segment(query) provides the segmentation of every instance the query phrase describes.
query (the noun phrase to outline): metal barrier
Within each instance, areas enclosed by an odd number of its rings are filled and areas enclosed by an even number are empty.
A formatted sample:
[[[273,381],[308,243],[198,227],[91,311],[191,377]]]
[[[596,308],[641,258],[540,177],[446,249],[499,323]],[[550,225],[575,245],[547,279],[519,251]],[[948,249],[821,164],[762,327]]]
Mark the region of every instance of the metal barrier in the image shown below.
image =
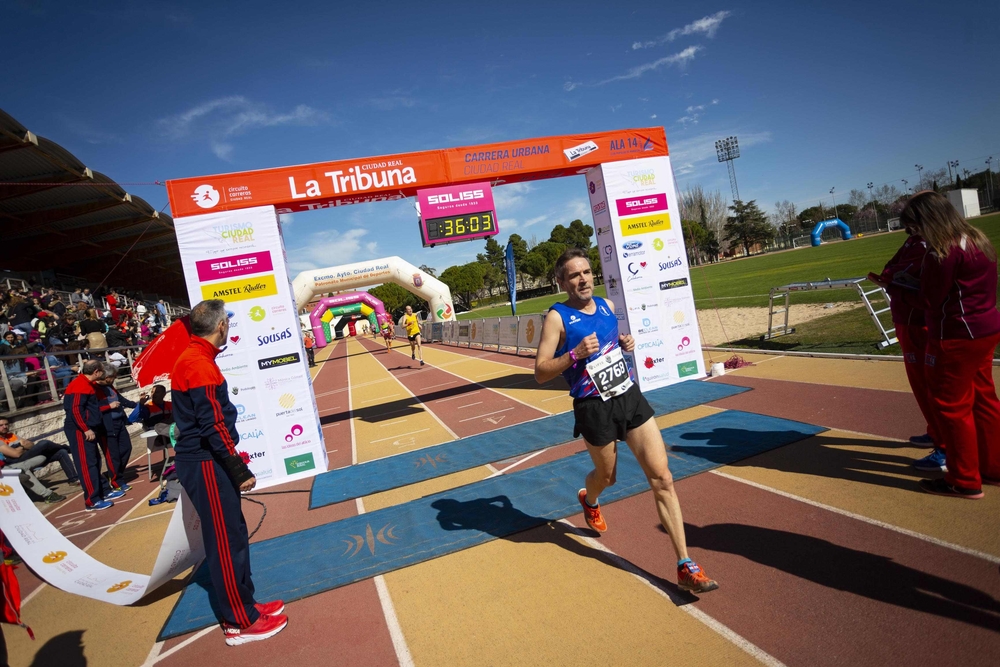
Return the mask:
[[[33,354],[0,356],[0,416],[11,416],[45,409],[60,400],[65,387],[78,374],[79,364],[88,359],[102,359],[114,363],[118,361],[120,382],[116,381],[116,385],[131,383],[131,367],[135,358],[143,348],[139,346],[121,347],[38,353]],[[25,361],[30,358],[40,359],[40,367],[36,370],[28,371]],[[123,359],[112,358],[113,353],[119,353]],[[52,365],[50,357],[61,363]],[[127,373],[122,375],[123,368]]]
[[[440,337],[433,336],[427,340],[439,340],[444,344],[471,347],[475,346],[483,349],[494,347],[499,351],[504,348],[513,349],[516,355],[521,349],[530,350],[537,349],[544,317],[540,314],[528,315],[477,319],[446,322],[440,324]],[[438,330],[432,328],[431,334]]]

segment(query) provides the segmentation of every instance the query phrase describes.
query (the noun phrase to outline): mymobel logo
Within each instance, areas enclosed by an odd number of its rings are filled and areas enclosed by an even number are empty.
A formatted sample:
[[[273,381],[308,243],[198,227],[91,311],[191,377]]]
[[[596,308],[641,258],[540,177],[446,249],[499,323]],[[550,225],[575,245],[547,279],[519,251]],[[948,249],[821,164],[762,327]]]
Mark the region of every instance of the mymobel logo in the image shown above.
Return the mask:
[[[429,195],[427,199],[429,204],[443,204],[468,200],[472,200],[484,198],[484,191],[480,189],[465,191],[457,193],[447,193],[435,195]]]
[[[266,370],[286,365],[298,363],[300,361],[300,357],[298,353],[290,353],[292,354],[281,355],[264,359],[258,360],[258,365],[260,370]]]
[[[660,290],[667,290],[687,286],[688,282],[687,278],[680,278],[674,280],[664,281],[660,281],[659,286]]]
[[[212,208],[218,204],[220,197],[219,192],[209,184],[204,184],[197,187],[191,197],[196,204],[200,207],[206,209]]]

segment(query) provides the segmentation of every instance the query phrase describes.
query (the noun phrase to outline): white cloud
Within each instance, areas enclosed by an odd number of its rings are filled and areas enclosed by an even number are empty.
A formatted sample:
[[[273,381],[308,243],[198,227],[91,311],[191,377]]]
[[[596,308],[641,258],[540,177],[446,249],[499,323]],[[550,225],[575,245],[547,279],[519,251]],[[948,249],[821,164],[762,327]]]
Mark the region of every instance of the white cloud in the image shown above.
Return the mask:
[[[653,114],[649,117],[652,119],[656,119],[657,118],[657,114]]]
[[[643,76],[646,72],[653,71],[663,66],[674,66],[683,67],[688,63],[694,59],[696,54],[704,48],[699,45],[694,45],[686,48],[680,52],[659,59],[651,62],[639,65],[630,69],[624,74],[613,77],[599,82],[595,85],[603,85],[617,81],[633,79]]]
[[[213,153],[222,160],[230,160],[235,146],[227,140],[256,129],[286,125],[313,126],[330,122],[330,115],[306,105],[299,105],[288,111],[282,112],[273,111],[265,104],[252,101],[242,96],[229,96],[208,101],[181,113],[159,119],[156,124],[164,138],[174,141],[201,140],[208,143]]]
[[[610,108],[613,113],[621,109],[623,105],[620,103],[621,104],[611,106]]]
[[[363,240],[368,230],[356,228],[343,232],[336,230],[323,230],[310,235],[307,243],[303,246],[288,250],[290,271],[297,272],[361,261],[377,256],[377,242]]]
[[[728,11],[720,11],[712,15],[704,17],[682,27],[670,31],[666,34],[651,41],[635,42],[632,46],[632,50],[644,49],[671,42],[679,37],[702,34],[709,38],[713,38],[723,21],[732,14]]]
[[[568,81],[563,84],[563,88],[567,93],[584,84],[581,83]]]
[[[703,104],[698,105],[691,105],[686,108],[686,115],[677,119],[677,122],[681,124],[685,129],[689,125],[697,125],[707,106]],[[719,101],[718,99],[713,99],[708,106],[717,105]]]
[[[517,209],[524,201],[524,196],[531,192],[534,188],[530,183],[514,183],[513,184],[503,185],[493,188],[493,196],[496,207],[499,212],[506,210]]]

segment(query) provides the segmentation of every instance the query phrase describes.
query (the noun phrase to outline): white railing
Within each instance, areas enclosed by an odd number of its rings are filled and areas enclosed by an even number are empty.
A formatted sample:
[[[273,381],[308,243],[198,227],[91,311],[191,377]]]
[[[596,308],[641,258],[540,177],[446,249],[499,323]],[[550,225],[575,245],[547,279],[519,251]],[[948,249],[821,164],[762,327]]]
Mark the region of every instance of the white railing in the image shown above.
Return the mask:
[[[119,383],[131,383],[131,367],[135,358],[143,348],[138,346],[93,349],[0,356],[0,415],[5,416],[37,411],[58,404],[67,385],[77,374],[80,363],[87,359],[96,359],[104,361],[113,361],[111,354],[119,352],[125,360],[119,360]],[[29,358],[40,358],[41,366],[37,371],[28,371],[24,361]],[[54,366],[50,365],[49,355],[55,357],[66,365]]]
[[[421,325],[421,333],[423,340],[436,341],[451,345],[473,347],[484,349],[495,347],[499,351],[505,348],[511,350],[516,354],[523,350],[537,350],[544,315],[538,314],[527,315],[500,317],[434,323],[426,322]]]

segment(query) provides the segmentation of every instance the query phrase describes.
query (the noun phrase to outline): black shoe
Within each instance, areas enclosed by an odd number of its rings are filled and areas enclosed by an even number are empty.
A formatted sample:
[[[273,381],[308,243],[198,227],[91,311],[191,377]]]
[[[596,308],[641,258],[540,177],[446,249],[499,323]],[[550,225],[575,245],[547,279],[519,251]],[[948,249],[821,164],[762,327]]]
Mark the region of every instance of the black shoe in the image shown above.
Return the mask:
[[[67,498],[55,492],[51,492],[44,500],[48,504],[53,504],[61,502]]]
[[[420,360],[420,364],[422,367],[425,363],[424,360]]]
[[[954,486],[948,483],[943,478],[932,480],[920,480],[919,485],[922,491],[936,495],[947,496],[968,499],[982,499],[984,495],[981,489],[967,489]]]
[[[416,360],[415,353],[411,353],[411,360]]]

